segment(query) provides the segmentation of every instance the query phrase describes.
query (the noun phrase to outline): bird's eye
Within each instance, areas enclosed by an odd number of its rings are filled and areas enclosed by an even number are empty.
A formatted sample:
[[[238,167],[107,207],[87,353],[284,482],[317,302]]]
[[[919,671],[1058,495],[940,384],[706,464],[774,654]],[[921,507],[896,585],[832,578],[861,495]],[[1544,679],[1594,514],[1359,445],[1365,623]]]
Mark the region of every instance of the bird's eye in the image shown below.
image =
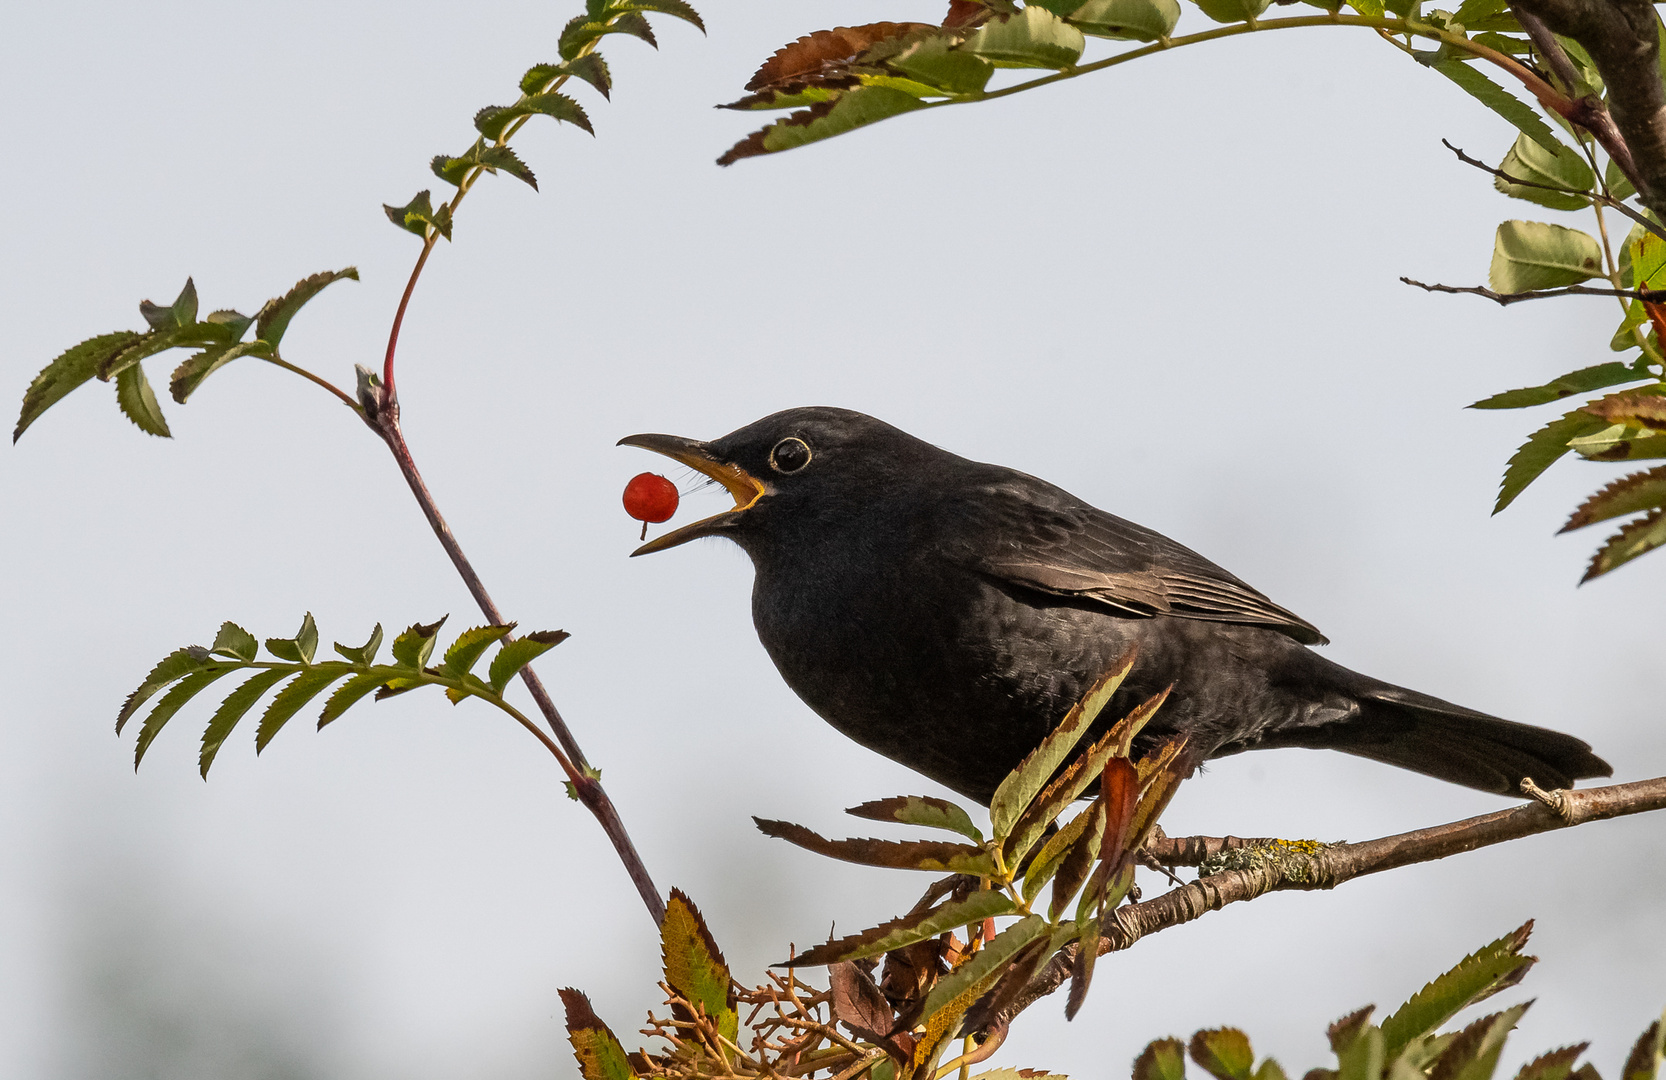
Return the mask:
[[[810,462],[812,455],[811,450],[805,442],[795,437],[790,437],[779,442],[772,450],[769,457],[770,466],[780,473],[794,473],[805,467]]]

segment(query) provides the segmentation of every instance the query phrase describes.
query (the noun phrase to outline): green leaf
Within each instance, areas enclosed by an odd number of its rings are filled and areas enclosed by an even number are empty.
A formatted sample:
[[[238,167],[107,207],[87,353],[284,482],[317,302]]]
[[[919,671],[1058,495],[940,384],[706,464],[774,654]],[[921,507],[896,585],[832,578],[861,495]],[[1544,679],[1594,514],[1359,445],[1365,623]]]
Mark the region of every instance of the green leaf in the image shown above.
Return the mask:
[[[1005,838],[1023,813],[1066,761],[1125,679],[1135,660],[1135,651],[1130,649],[1101,677],[1043,740],[997,788],[990,805],[992,829],[997,837]]]
[[[1559,142],[1556,152],[1552,153],[1525,135],[1518,135],[1512,148],[1500,165],[1500,171],[1516,179],[1580,191],[1590,191],[1596,183],[1593,171],[1577,151]],[[1521,199],[1559,210],[1577,210],[1591,204],[1588,197],[1521,185],[1499,177],[1495,179],[1495,188],[1508,196]]]
[[[486,138],[494,140],[500,139],[508,125],[520,116],[547,115],[557,120],[571,123],[594,135],[594,131],[586,113],[578,103],[566,95],[554,91],[525,97],[512,105],[503,107],[489,106],[479,110],[474,119],[474,125]]]
[[[104,359],[96,373],[98,378],[108,380],[151,356],[179,347],[198,348],[223,342],[229,339],[229,329],[221,324],[198,323],[187,326],[143,335],[123,349]]]
[[[1489,285],[1499,293],[1515,293],[1572,285],[1602,273],[1602,249],[1597,239],[1581,231],[1547,223],[1512,220],[1501,224],[1496,231],[1494,252],[1489,273]]]
[[[252,634],[230,621],[224,621],[210,650],[211,653],[246,662],[254,662],[258,652],[258,642]]]
[[[938,798],[915,796],[899,796],[864,803],[846,810],[847,814],[875,821],[893,821],[956,832],[979,844],[983,843],[983,835],[965,811],[954,803]]]
[[[1269,5],[1270,0],[1196,0],[1197,5],[1202,12],[1213,21],[1220,23],[1232,23],[1248,21],[1259,17]]]
[[[1006,928],[981,950],[936,983],[928,994],[919,1019],[928,1023],[928,1039],[933,1027],[951,1028],[958,1019],[1004,972],[1007,965],[1020,950],[1051,930],[1039,915],[1031,915]],[[930,1021],[940,1017],[951,1022],[947,1024],[930,1025]]]
[[[992,856],[982,848],[943,841],[892,841],[869,838],[828,839],[802,826],[787,822],[754,817],[754,822],[765,835],[781,839],[827,857],[877,867],[959,873],[983,877],[994,876],[995,868]]]
[[[1382,1023],[1386,1056],[1392,1060],[1414,1039],[1431,1034],[1463,1009],[1519,982],[1537,959],[1521,954],[1534,924],[1530,921],[1514,931],[1478,949],[1441,976],[1426,985]]]
[[[1618,361],[1580,369],[1563,375],[1541,385],[1507,391],[1476,402],[1467,407],[1478,409],[1509,409],[1529,407],[1556,401],[1576,394],[1628,383],[1651,380],[1653,376]]]
[[[462,633],[447,650],[440,668],[451,675],[459,677],[467,675],[479,658],[489,646],[513,632],[514,624],[499,626],[485,626],[473,628]]]
[[[1284,1071],[1277,1061],[1271,1058],[1266,1058],[1255,1073],[1253,1080],[1288,1080]]]
[[[947,903],[925,911],[902,916],[864,931],[812,947],[789,960],[772,965],[778,967],[820,966],[881,955],[962,927],[980,924],[987,918],[1010,914],[1016,910],[1013,902],[1002,893],[992,890],[972,892],[965,901]]]
[[[140,311],[149,326],[156,331],[164,331],[191,326],[195,322],[198,309],[198,296],[192,279],[188,277],[182,291],[169,307],[161,307],[148,300],[140,301]]]
[[[395,662],[402,667],[418,669],[424,668],[433,649],[437,633],[449,616],[430,624],[413,624],[394,639],[391,649]]]
[[[329,661],[302,671],[274,697],[261,717],[256,736],[256,750],[259,754],[290,719],[328,686],[350,672],[349,666],[337,662]]]
[[[626,12],[615,17],[604,20],[583,15],[575,17],[564,28],[558,41],[558,50],[564,61],[576,60],[580,53],[605,34],[622,33],[637,37],[657,49],[657,44],[648,21],[637,12]]]
[[[1348,0],[1350,6],[1362,15],[1372,18],[1379,18],[1383,16],[1385,11],[1382,0]]]
[[[1197,1031],[1190,1042],[1189,1049],[1192,1060],[1219,1080],[1250,1080],[1255,1058],[1249,1039],[1242,1031],[1234,1028],[1223,1028]]]
[[[673,887],[661,927],[661,940],[665,982],[716,1022],[718,1033],[732,1041],[737,1037],[738,1021],[733,981],[725,961],[697,908],[682,891]]]
[[[1090,811],[1093,816],[1074,845],[1065,852],[1054,875],[1048,918],[1055,923],[1074,901],[1079,901],[1078,895],[1091,873],[1102,844],[1106,811],[1102,800],[1096,800]]]
[[[355,267],[348,267],[338,271],[317,273],[302,279],[284,296],[267,301],[256,316],[256,337],[276,350],[291,320],[307,302],[332,283],[346,279],[359,280],[359,275]]]
[[[1576,1060],[1588,1047],[1590,1043],[1582,1043],[1562,1048],[1542,1055],[1523,1065],[1517,1074],[1515,1080],[1568,1080]]]
[[[1132,1080],[1185,1080],[1185,1045],[1178,1039],[1168,1038],[1151,1042],[1133,1063]]]
[[[268,358],[272,355],[272,348],[267,342],[253,341],[252,342],[214,345],[189,357],[176,368],[170,379],[170,394],[177,403],[184,404],[206,378],[233,360],[250,355]]]
[[[449,205],[443,203],[436,212],[431,203],[431,190],[421,190],[406,206],[398,207],[384,204],[383,208],[390,221],[401,228],[425,239],[428,234],[427,230],[431,227],[447,240],[451,240],[452,219]]]
[[[1085,45],[1082,31],[1066,23],[1050,11],[1037,6],[1024,8],[1008,17],[997,16],[984,24],[960,47],[961,51],[980,57],[998,67],[1061,69],[1073,66],[1080,57]]]
[[[1666,543],[1666,512],[1658,509],[1644,517],[1628,523],[1606,541],[1594,556],[1581,580],[1581,584],[1603,575],[1630,561]]]
[[[637,1075],[630,1065],[629,1058],[616,1037],[595,1013],[587,997],[571,987],[559,990],[565,1009],[568,1035],[578,1061],[582,1080],[636,1080]]]
[[[1552,464],[1568,452],[1570,439],[1604,429],[1608,425],[1601,419],[1577,409],[1551,422],[1532,434],[1510,459],[1503,477],[1493,513],[1501,512],[1533,481]]]
[[[473,169],[478,167],[494,174],[499,170],[507,172],[537,190],[537,183],[534,174],[519,158],[510,147],[503,145],[482,146],[477,144],[461,157],[436,156],[431,163],[431,169],[438,177],[460,187],[465,176]]]
[[[793,114],[753,133],[733,147],[716,161],[725,166],[743,158],[784,151],[843,134],[861,127],[923,107],[925,103],[913,95],[889,87],[869,86],[843,93],[832,100]]]
[[[509,682],[531,661],[567,639],[570,635],[566,631],[536,631],[506,643],[495,656],[488,670],[488,682],[494,692],[501,695]]]
[[[1340,1056],[1359,1039],[1362,1033],[1373,1026],[1368,1023],[1375,1010],[1375,1005],[1364,1007],[1333,1022],[1327,1030],[1327,1036],[1331,1049]]]
[[[1568,447],[1588,461],[1625,461],[1654,459],[1666,457],[1666,435],[1650,427],[1640,427],[1633,424],[1619,423],[1606,426],[1598,431],[1572,438],[1568,442]]]
[[[212,764],[224,741],[242,718],[271,686],[295,672],[288,669],[269,669],[257,673],[231,692],[212,716],[203,736],[199,760],[200,775],[205,779]]]
[[[1338,1080],[1382,1080],[1386,1059],[1386,1045],[1383,1033],[1377,1026],[1367,1024],[1347,1047],[1338,1053]]]
[[[360,664],[370,664],[375,662],[375,658],[383,639],[383,629],[380,623],[377,623],[365,645],[357,648],[346,647],[339,643],[332,643],[335,651],[348,660]]]
[[[1153,41],[1168,37],[1178,21],[1181,10],[1177,0],[1088,0],[1069,15],[1068,21],[1088,35],[1108,38]]]
[[[317,628],[309,611],[305,616],[301,628],[293,639],[268,638],[265,643],[268,650],[272,655],[282,660],[311,665],[318,641]]]
[[[1430,1072],[1431,1080],[1491,1080],[1507,1037],[1532,1002],[1526,1002],[1504,1012],[1491,1015],[1476,1021],[1458,1034],[1436,1060]]]
[[[1436,62],[1431,66],[1532,139],[1550,153],[1556,153],[1561,143],[1536,112],[1485,75],[1466,64],[1455,60]]]
[[[605,7],[606,12],[642,12],[666,14],[692,24],[704,34],[706,29],[700,16],[694,8],[683,0],[607,0]]]
[[[1095,800],[1089,808],[1080,813],[1070,822],[1055,832],[1028,866],[1023,881],[1023,894],[1026,904],[1032,902],[1042,888],[1057,873],[1066,856],[1084,839],[1087,832],[1102,833],[1104,828],[1105,806],[1103,800]],[[1062,912],[1063,906],[1055,896],[1055,906]]]
[[[524,94],[538,94],[550,89],[557,79],[572,77],[578,78],[590,84],[606,99],[610,97],[611,79],[607,64],[600,54],[591,53],[557,64],[539,64],[529,69],[521,80],[520,88]]]
[[[1656,1080],[1661,1071],[1663,1054],[1666,1050],[1662,1040],[1666,1033],[1666,1013],[1663,1018],[1654,1022],[1642,1035],[1632,1049],[1622,1069],[1621,1080]]]
[[[217,663],[211,666],[188,675],[169,690],[146,717],[138,738],[135,753],[135,768],[138,768],[150,744],[176,712],[193,697],[215,681],[231,671],[237,669],[238,665]]]
[[[389,681],[385,675],[370,673],[364,673],[355,676],[337,688],[327,700],[318,722],[319,729],[339,718],[345,711],[364,697],[377,690]]]
[[[161,411],[153,390],[140,365],[136,364],[122,369],[116,377],[115,390],[119,408],[135,425],[148,434],[160,437],[170,437],[171,433]]]
[[[171,653],[156,665],[141,684],[126,698],[117,718],[115,733],[120,735],[125,724],[143,704],[147,700],[162,688],[189,675],[216,665],[211,661],[209,651],[199,646],[179,648]]]
[[[990,62],[955,47],[956,41],[952,36],[937,34],[908,42],[899,52],[885,60],[885,67],[903,74],[921,83],[951,95],[977,94],[983,91],[995,68]],[[781,107],[785,102],[778,102],[776,107]]]
[[[14,443],[29,426],[51,406],[94,377],[104,364],[139,341],[144,335],[131,331],[119,331],[94,337],[81,342],[54,358],[33,380],[24,395],[18,421],[14,431]]]

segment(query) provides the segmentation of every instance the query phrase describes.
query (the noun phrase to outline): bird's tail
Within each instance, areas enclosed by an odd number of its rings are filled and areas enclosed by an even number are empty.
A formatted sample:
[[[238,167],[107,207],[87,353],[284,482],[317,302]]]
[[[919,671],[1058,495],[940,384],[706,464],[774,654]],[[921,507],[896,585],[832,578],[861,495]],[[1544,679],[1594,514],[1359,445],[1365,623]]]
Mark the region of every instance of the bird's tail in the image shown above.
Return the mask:
[[[1360,711],[1351,718],[1301,730],[1286,730],[1271,734],[1261,743],[1332,749],[1386,763],[1461,785],[1500,794],[1519,794],[1525,777],[1546,790],[1570,788],[1577,779],[1611,776],[1613,769],[1582,740],[1552,730],[1496,718],[1427,695],[1355,675],[1365,686],[1354,688]]]

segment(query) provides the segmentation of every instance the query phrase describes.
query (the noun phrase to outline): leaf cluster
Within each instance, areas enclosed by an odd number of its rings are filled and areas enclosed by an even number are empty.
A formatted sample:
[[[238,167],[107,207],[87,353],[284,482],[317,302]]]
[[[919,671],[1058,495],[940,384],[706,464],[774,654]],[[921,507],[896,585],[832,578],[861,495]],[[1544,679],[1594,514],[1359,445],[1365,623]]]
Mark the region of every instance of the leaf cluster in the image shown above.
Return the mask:
[[[333,685],[316,722],[321,730],[366,697],[387,698],[426,685],[442,687],[453,704],[475,696],[526,722],[502,697],[508,683],[525,665],[569,636],[563,631],[538,632],[512,639],[513,625],[475,627],[460,634],[445,651],[439,663],[429,665],[444,618],[429,624],[413,624],[391,642],[391,663],[376,662],[385,635],[378,623],[363,646],[332,645],[340,660],[317,660],[318,632],[310,612],[293,638],[266,638],[264,645],[270,660],[260,660],[260,641],[232,621],[223,623],[211,646],[183,646],[160,661],[125,701],[117,717],[117,734],[157,695],[161,695],[142,720],[135,752],[136,769],[159,732],[187,702],[227,675],[247,671],[251,676],[228,693],[212,714],[200,739],[199,770],[204,779],[227,737],[268,691],[287,682],[269,701],[258,722],[254,746],[259,754],[295,715]],[[483,678],[473,669],[492,646],[498,647]]]

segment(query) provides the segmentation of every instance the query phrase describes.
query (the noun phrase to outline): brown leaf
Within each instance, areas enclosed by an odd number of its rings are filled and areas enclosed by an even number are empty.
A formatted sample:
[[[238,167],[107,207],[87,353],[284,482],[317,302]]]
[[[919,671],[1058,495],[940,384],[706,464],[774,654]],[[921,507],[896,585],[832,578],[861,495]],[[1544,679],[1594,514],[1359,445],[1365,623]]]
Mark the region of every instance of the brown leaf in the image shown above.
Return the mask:
[[[1108,861],[1123,859],[1128,853],[1130,832],[1140,795],[1138,771],[1127,758],[1113,757],[1106,762],[1101,778],[1101,795],[1107,808],[1105,829],[1100,849],[1100,857]]]
[[[983,849],[971,845],[942,841],[891,841],[872,838],[827,839],[800,825],[754,817],[754,821],[762,832],[831,858],[878,867],[961,873],[977,876],[990,876],[995,872],[992,860]]]
[[[944,947],[942,940],[933,938],[887,953],[879,984],[898,1016],[897,1025],[899,1029],[913,1027],[913,1021],[930,990],[948,970],[942,959]]]
[[[1633,424],[1646,427],[1666,427],[1666,398],[1651,388],[1612,394],[1584,406],[1580,410],[1614,424]]]
[[[869,974],[852,962],[835,963],[829,967],[830,1003],[835,1018],[846,1025],[857,1037],[884,1046],[899,1060],[907,1060],[907,1056],[890,1044],[890,1036],[896,1024],[896,1019],[890,1003]]]
[[[766,137],[776,125],[791,125],[806,126],[829,113],[837,103],[837,99],[815,104],[809,108],[792,113],[785,118],[759,129],[737,143],[716,160],[719,166],[728,166],[741,159],[771,153],[765,144]]]
[[[844,74],[844,67],[869,47],[879,42],[919,29],[931,29],[930,24],[880,22],[853,27],[838,27],[806,35],[781,48],[762,65],[745,87],[749,92],[796,82],[810,84],[823,77]]]
[[[1632,474],[1610,483],[1587,499],[1571,516],[1559,532],[1566,532],[1600,521],[1653,508],[1666,501],[1666,466],[1658,466],[1652,469]]]
[[[1661,1021],[1656,1020],[1643,1034],[1632,1049],[1622,1070],[1621,1080],[1652,1080],[1656,1071],[1656,1062],[1661,1049]]]
[[[976,27],[986,21],[993,12],[977,0],[949,0],[948,11],[941,25],[945,28],[955,29]]]
[[[1368,1005],[1333,1022],[1327,1029],[1327,1037],[1332,1050],[1339,1055],[1346,1051],[1358,1037],[1375,1009],[1375,1005]]]
[[[1644,517],[1629,522],[1607,540],[1594,555],[1581,581],[1582,584],[1602,575],[1666,542],[1666,523],[1662,520],[1666,510],[1656,509]]]

